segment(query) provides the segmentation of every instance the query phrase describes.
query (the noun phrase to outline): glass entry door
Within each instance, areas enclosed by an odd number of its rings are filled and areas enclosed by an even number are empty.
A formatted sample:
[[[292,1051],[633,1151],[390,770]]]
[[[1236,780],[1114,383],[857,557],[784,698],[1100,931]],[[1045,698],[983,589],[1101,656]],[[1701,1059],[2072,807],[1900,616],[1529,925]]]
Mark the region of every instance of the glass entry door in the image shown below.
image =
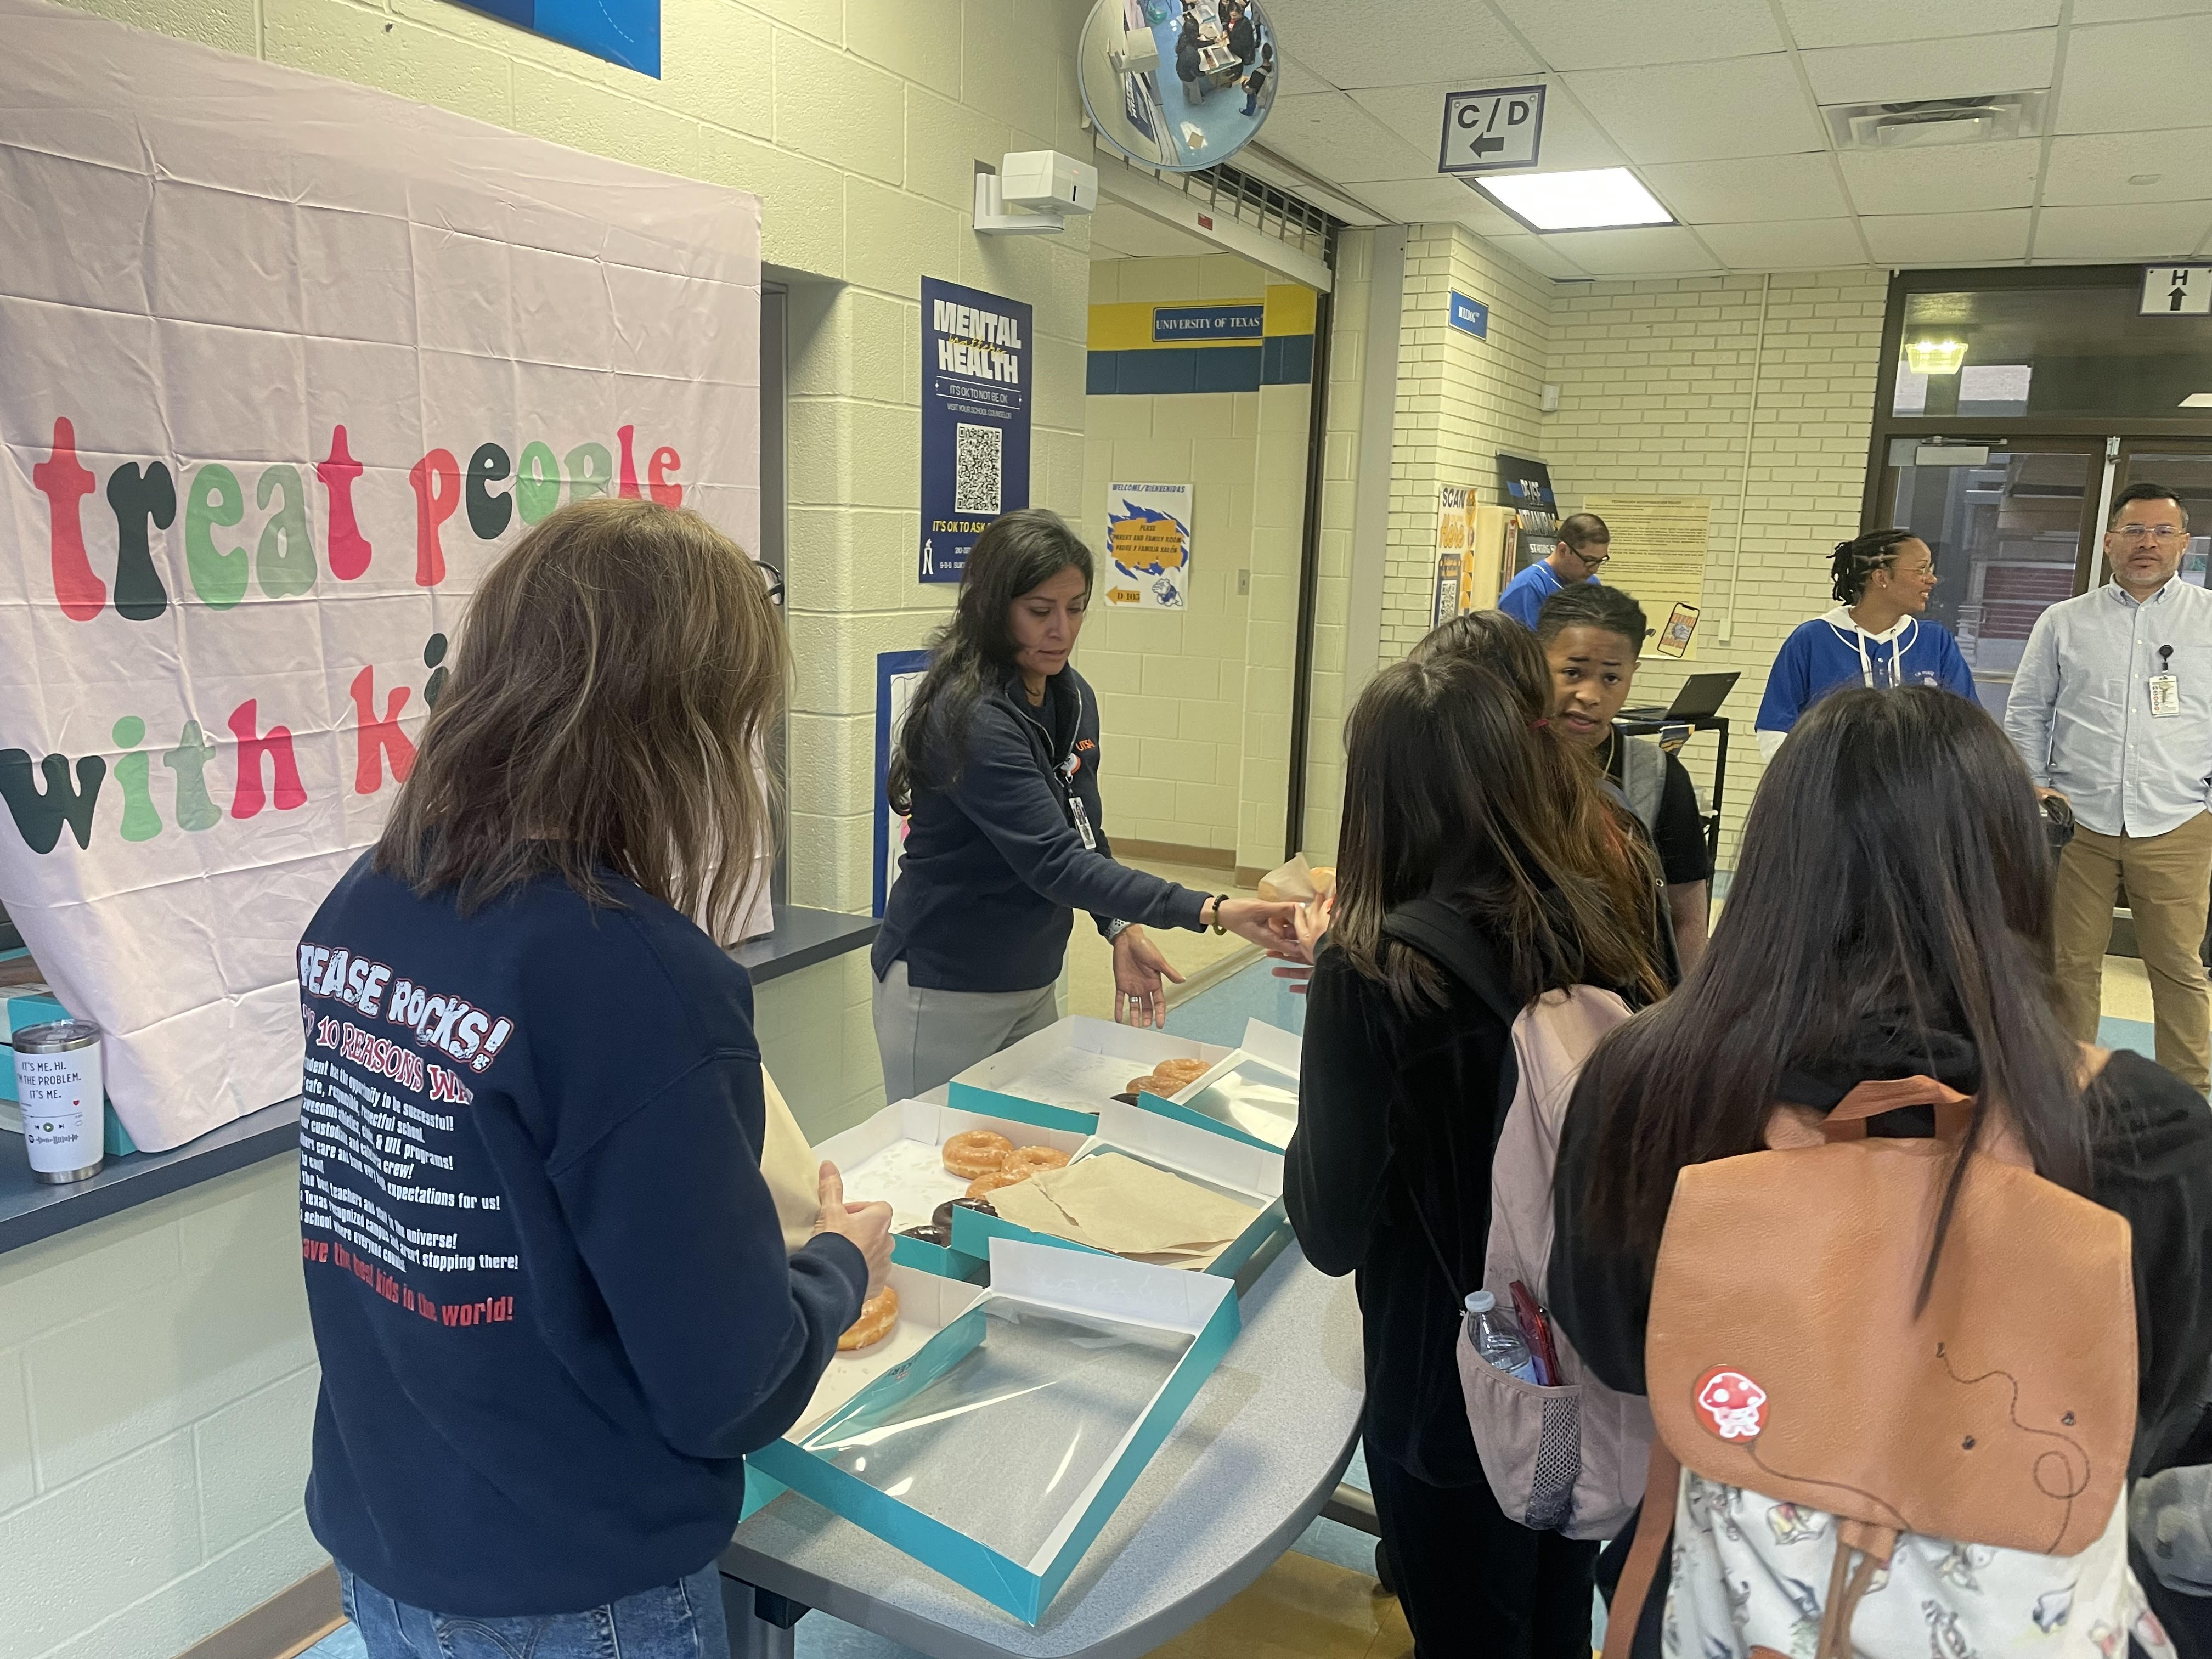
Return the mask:
[[[2124,440],[2120,446],[2114,480],[2114,497],[2130,483],[2147,481],[2172,487],[2187,514],[2191,538],[2179,572],[2182,578],[2201,587],[2208,586],[2208,555],[2212,555],[2212,440],[2159,438]]]
[[[1892,440],[1876,523],[1907,527],[1934,550],[1939,581],[1926,613],[1954,632],[1985,708],[2001,719],[2013,677],[2035,621],[2049,605],[2082,591],[2088,579],[2106,463],[2104,441],[2094,439],[1956,436]],[[2212,448],[2204,457],[2207,527],[2212,529]]]

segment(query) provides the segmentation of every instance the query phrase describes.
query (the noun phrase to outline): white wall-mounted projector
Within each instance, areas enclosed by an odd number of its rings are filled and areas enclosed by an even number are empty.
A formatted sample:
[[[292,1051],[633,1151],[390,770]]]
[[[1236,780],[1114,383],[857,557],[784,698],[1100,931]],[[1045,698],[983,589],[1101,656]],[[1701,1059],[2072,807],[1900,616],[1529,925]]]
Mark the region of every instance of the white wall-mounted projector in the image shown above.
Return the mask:
[[[980,173],[976,175],[974,229],[981,234],[1050,234],[1062,230],[1066,218],[1096,211],[1098,175],[1096,167],[1053,149],[1006,153],[999,173]]]

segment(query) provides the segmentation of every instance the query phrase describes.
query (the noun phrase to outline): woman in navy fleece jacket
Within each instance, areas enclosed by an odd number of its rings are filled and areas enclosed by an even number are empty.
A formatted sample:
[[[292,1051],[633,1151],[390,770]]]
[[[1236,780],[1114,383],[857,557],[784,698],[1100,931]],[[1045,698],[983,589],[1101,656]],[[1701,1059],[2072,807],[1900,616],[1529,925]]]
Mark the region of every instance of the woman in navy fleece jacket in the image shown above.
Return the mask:
[[[915,1097],[1057,1018],[1054,991],[1076,909],[1088,910],[1114,947],[1117,1018],[1140,1025],[1165,1024],[1164,977],[1179,981],[1144,925],[1231,932],[1274,950],[1293,943],[1292,906],[1205,895],[1115,861],[1103,829],[1097,696],[1069,662],[1087,610],[1094,575],[1091,551],[1054,513],[1026,507],[993,520],[970,549],[956,613],[933,642],[933,662],[908,711],[889,772],[889,800],[911,820],[873,953],[875,1026],[890,1098]]]
[[[455,665],[382,838],[323,902],[298,949],[306,1057],[301,1125],[302,1257],[321,1373],[307,1511],[372,1659],[500,1652],[551,1659],[727,1659],[716,1559],[739,1518],[746,1455],[791,1426],[889,1261],[888,1205],[847,1206],[835,1168],[822,1164],[816,1236],[790,1255],[760,1166],[764,1101],[749,975],[715,943],[746,901],[750,859],[768,825],[752,757],[782,687],[787,657],[763,579],[738,548],[693,513],[598,497],[549,516],[501,559],[471,603]]]

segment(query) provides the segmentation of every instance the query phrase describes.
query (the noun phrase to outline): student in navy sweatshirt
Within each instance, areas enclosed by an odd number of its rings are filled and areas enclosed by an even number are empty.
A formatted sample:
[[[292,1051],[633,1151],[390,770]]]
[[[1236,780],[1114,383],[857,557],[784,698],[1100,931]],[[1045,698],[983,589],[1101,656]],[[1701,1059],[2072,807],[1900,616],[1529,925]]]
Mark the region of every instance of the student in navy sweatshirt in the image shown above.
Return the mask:
[[[933,661],[906,714],[888,774],[888,800],[910,820],[873,955],[873,1019],[890,1098],[915,1097],[1057,1018],[1055,993],[1075,909],[1088,910],[1114,949],[1117,1019],[1139,1025],[1164,1025],[1164,978],[1181,981],[1145,926],[1231,932],[1275,951],[1294,948],[1293,906],[1200,893],[1115,861],[1103,828],[1098,708],[1094,692],[1070,663],[1094,583],[1091,551],[1056,514],[1025,507],[996,519],[971,547],[955,613],[933,641]]]
[[[324,901],[298,947],[307,1059],[301,1120],[302,1243],[308,1303],[322,1372],[306,1509],[373,1659],[458,1652],[721,1659],[728,1653],[715,1562],[739,1518],[746,1455],[790,1427],[889,1263],[889,1206],[847,1204],[834,1166],[823,1164],[815,1237],[789,1255],[760,1165],[764,1100],[749,977],[715,942],[747,901],[750,860],[769,824],[753,757],[781,695],[787,658],[762,574],[736,546],[694,514],[602,496],[566,507],[529,531],[489,573],[468,609],[455,663],[383,835]]]
[[[1833,609],[1797,627],[1785,641],[1771,672],[1754,728],[1761,755],[1771,759],[1797,720],[1819,698],[1842,686],[1885,687],[1909,684],[1938,686],[1972,700],[1976,696],[1972,674],[1950,631],[1923,615],[1937,580],[1932,550],[1908,530],[1891,528],[1872,532],[1835,546],[1832,556]]]

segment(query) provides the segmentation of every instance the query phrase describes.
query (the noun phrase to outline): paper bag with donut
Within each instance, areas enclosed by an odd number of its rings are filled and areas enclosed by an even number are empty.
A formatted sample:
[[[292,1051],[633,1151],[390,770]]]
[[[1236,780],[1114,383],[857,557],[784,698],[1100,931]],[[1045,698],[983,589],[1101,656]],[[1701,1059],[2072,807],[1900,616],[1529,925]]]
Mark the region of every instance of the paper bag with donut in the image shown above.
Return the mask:
[[[1109,1152],[1103,1152],[993,1194],[991,1200],[1003,1218],[1030,1230],[1142,1261],[1196,1269],[1206,1267],[1252,1221],[1259,1209],[1141,1162]]]
[[[1308,903],[1318,896],[1333,892],[1336,872],[1333,866],[1312,866],[1302,853],[1265,876],[1259,882],[1255,894],[1261,901]]]

